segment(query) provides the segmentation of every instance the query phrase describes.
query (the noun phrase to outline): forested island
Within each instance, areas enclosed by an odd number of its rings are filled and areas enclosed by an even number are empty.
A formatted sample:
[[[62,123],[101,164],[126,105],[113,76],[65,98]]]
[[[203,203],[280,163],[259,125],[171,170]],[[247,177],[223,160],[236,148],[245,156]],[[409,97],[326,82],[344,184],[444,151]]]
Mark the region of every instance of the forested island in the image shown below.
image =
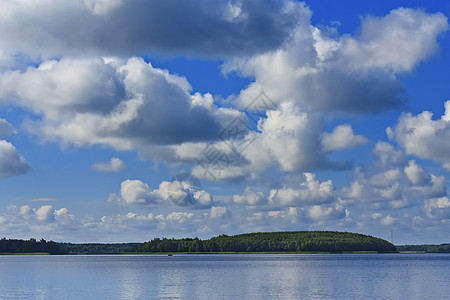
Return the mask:
[[[396,246],[385,240],[367,235],[347,232],[323,231],[289,231],[285,232],[267,232],[230,235],[223,234],[209,239],[189,238],[176,239],[172,238],[155,238],[150,241],[142,243],[61,243],[42,239],[38,240],[34,239],[26,240],[1,238],[0,243],[0,254],[113,254],[136,253],[314,253],[321,252],[334,253],[357,252],[412,252],[435,253],[450,253],[450,244],[430,245],[406,245]]]
[[[368,252],[396,252],[396,247],[391,243],[382,239],[366,235],[346,232],[324,231],[289,231],[287,232],[273,232],[251,233],[229,236],[224,234],[205,240],[194,238],[175,239],[157,238],[139,245],[132,248],[131,252],[149,253],[168,252],[205,253],[244,252],[327,252],[335,253],[367,251]]]

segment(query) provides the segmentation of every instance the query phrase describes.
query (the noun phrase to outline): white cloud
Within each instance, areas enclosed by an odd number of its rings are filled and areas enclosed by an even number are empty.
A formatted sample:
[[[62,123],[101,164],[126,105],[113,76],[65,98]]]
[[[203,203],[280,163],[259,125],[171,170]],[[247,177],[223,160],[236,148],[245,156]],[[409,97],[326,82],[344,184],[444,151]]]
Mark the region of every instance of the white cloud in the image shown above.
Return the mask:
[[[29,171],[30,167],[20,153],[16,149],[12,144],[4,140],[0,140],[0,178],[5,177],[23,174]]]
[[[28,205],[24,205],[19,208],[12,206],[8,208],[14,214],[9,217],[13,218],[17,218],[19,216],[28,222],[32,226],[39,226],[45,223],[51,224],[56,222],[61,224],[66,223],[67,219],[72,219],[76,218],[73,215],[69,214],[69,210],[66,208],[55,209],[50,205],[43,205],[37,208],[33,208]],[[37,221],[37,223],[33,223],[33,220]]]
[[[448,197],[446,196],[447,197],[443,197],[425,200],[424,203],[423,209],[427,216],[432,219],[436,219],[440,220],[445,219],[450,219],[450,201]]]
[[[18,133],[17,132],[13,126],[3,118],[0,118],[0,138],[8,136],[14,134]]]
[[[314,166],[321,165],[325,159],[318,149],[320,149],[320,143],[318,133],[321,125],[319,120],[305,112],[302,111],[292,103],[282,103],[279,110],[270,112],[270,116],[259,124],[260,131],[261,129],[263,142],[283,171],[305,170]]]
[[[387,129],[389,136],[403,147],[407,154],[414,155],[418,157],[433,160],[442,163],[443,167],[450,170],[450,138],[450,100],[445,103],[445,113],[440,119],[434,120],[432,118],[433,114],[429,111],[425,111],[415,116],[410,113],[404,114],[400,117],[396,125],[392,128]]]
[[[317,220],[336,219],[341,219],[345,217],[346,216],[346,212],[343,206],[338,204],[335,204],[330,206],[320,205],[315,205],[311,207],[308,211],[308,216],[313,219]]]
[[[195,156],[193,156],[195,164],[192,170],[192,174],[199,178],[211,181],[215,181],[217,180],[231,182],[241,181],[246,178],[250,179],[252,176],[250,174],[256,171],[264,171],[270,162],[264,165],[260,165],[260,156],[268,155],[262,151],[253,156],[253,152],[249,149],[252,149],[258,141],[256,139],[246,150],[239,155],[235,154],[227,142],[222,142],[206,144],[201,149]],[[214,157],[218,159],[211,159],[207,157]]]
[[[33,202],[53,202],[57,201],[57,199],[48,197],[45,197],[41,198],[34,198],[28,201]]]
[[[32,209],[29,205],[24,205],[20,207],[19,212],[20,216],[24,217],[25,219],[29,219],[34,213]]]
[[[335,127],[331,133],[323,133],[321,143],[322,141],[323,151],[328,152],[339,151],[344,150],[348,148],[355,147],[367,143],[367,138],[361,135],[354,135],[352,126],[348,124],[343,124]]]
[[[121,197],[124,203],[128,205],[133,204],[148,204],[156,201],[156,197],[147,184],[139,180],[131,180],[127,179],[121,183]]]
[[[170,182],[164,181],[159,185],[159,189],[154,191],[155,194],[158,194],[161,199],[165,201],[169,201],[173,204],[184,207],[202,208],[206,208],[211,206],[213,202],[213,196],[207,192],[200,187],[198,182],[196,182],[193,180],[181,180],[181,177],[180,180],[174,180]]]
[[[55,212],[52,206],[50,205],[44,205],[42,206],[36,210],[35,211],[36,219],[39,221],[49,221],[53,220],[54,216],[54,212]]]
[[[404,155],[402,151],[396,150],[392,144],[385,142],[380,141],[374,146],[373,153],[376,159],[375,163],[381,167],[391,166],[395,166],[404,163],[405,159]]]
[[[171,212],[166,216],[166,220],[172,222],[174,222],[182,224],[186,222],[188,222],[186,221],[194,216],[194,214],[193,213],[181,212]]]
[[[11,57],[11,55],[4,52],[4,50],[0,48],[0,71],[4,69],[8,69],[14,66],[15,63],[13,57]]]
[[[118,172],[123,170],[127,168],[125,164],[121,159],[113,157],[109,162],[98,162],[93,164],[93,168],[97,171],[100,172]]]
[[[241,151],[236,151],[240,154],[234,153],[230,146],[234,142],[227,141],[205,144],[201,147],[192,144],[172,146],[180,159],[197,159],[197,165],[194,166],[192,171],[194,175],[200,178],[209,180],[240,181],[244,180],[255,181],[260,180],[266,170],[273,167],[285,172],[310,171],[324,169],[342,170],[349,169],[353,163],[346,161],[330,161],[323,150],[321,142],[321,136],[323,132],[324,126],[320,117],[317,113],[310,113],[302,109],[296,104],[292,102],[284,102],[276,108],[268,110],[265,117],[260,117],[257,125],[259,130],[244,133],[242,139],[245,149]],[[213,163],[208,163],[208,158],[203,157],[202,152],[219,151],[221,160],[218,167]],[[239,145],[235,148],[240,150]]]
[[[193,197],[196,200],[195,207],[210,207],[213,203],[213,196],[204,190],[198,190],[194,192]]]
[[[133,205],[137,204],[144,205],[155,203],[158,203],[166,205],[177,205],[183,207],[190,207],[198,209],[209,208],[213,203],[213,196],[198,186],[194,186],[193,182],[181,180],[166,181],[162,181],[157,189],[152,190],[147,184],[139,180],[128,180],[121,182],[121,198],[114,194],[110,194],[108,198],[108,202],[117,202],[124,205]]]
[[[406,162],[402,153],[394,149],[392,145],[380,141],[375,147],[373,152],[375,156],[373,163],[362,167],[354,168],[354,177],[349,186],[343,186],[338,193],[343,203],[351,203],[358,206],[368,206],[375,209],[384,208],[388,208],[395,209],[408,207],[419,201],[426,199],[446,196],[447,193],[444,176],[437,176],[428,172],[414,160]]]
[[[346,162],[330,162],[323,152],[320,139],[324,126],[318,115],[301,109],[299,106],[292,102],[285,102],[280,104],[278,109],[267,112],[267,118],[259,120],[258,127],[261,132],[257,139],[261,142],[250,145],[250,150],[254,145],[254,156],[259,157],[258,153],[267,152],[270,156],[272,161],[276,163],[282,171],[309,171],[326,168],[333,169],[346,169],[351,166]],[[253,157],[245,153],[247,158],[252,161]],[[261,161],[267,164],[265,159]]]
[[[116,9],[122,5],[123,5],[123,0],[84,0],[85,5],[89,8],[94,15],[106,15],[112,11],[112,10]]]
[[[440,222],[450,217],[445,178],[430,173],[415,161],[407,161],[404,154],[388,143],[378,142],[374,150],[375,162],[354,170],[352,183],[335,192],[332,180],[319,181],[309,170],[350,168],[350,163],[329,161],[327,154],[367,143],[367,138],[354,133],[350,124],[339,125],[327,134],[322,111],[371,114],[403,104],[403,86],[396,75],[411,70],[437,50],[436,38],[449,27],[445,16],[412,9],[397,9],[382,17],[364,16],[359,34],[338,36],[336,29],[324,29],[311,26],[309,9],[302,3],[291,1],[233,1],[187,0],[174,6],[171,0],[160,2],[110,0],[78,0],[68,5],[51,1],[11,0],[4,4],[0,16],[0,98],[1,104],[24,107],[31,117],[20,127],[46,141],[57,141],[63,146],[87,147],[95,145],[108,146],[118,150],[135,150],[145,159],[192,163],[210,142],[228,155],[234,152],[216,135],[236,117],[243,117],[237,109],[218,107],[212,95],[195,93],[185,78],[155,67],[139,58],[124,58],[150,51],[225,57],[224,72],[233,70],[255,79],[231,104],[244,107],[263,89],[279,105],[258,122],[258,130],[247,133],[257,138],[228,167],[214,174],[217,180],[261,182],[265,192],[249,186],[226,201],[214,203],[212,195],[183,181],[163,181],[155,188],[139,180],[124,180],[119,195],[111,195],[110,200],[127,205],[140,204],[139,212],[127,212],[112,216],[77,218],[65,208],[56,209],[49,205],[34,208],[25,205],[0,216],[1,231],[22,227],[25,232],[53,234],[69,230],[82,232],[80,236],[108,234],[116,239],[119,233],[125,240],[143,233],[200,233],[265,230],[326,225],[333,229],[350,222],[363,226],[372,224],[399,225],[406,219],[394,211],[367,214],[367,220],[359,216],[358,205],[379,209],[405,210],[418,203],[429,218],[413,217],[421,222]],[[430,114],[404,115],[394,129],[388,130],[389,135],[411,155],[436,160],[450,170],[449,145],[450,100],[441,120],[433,120]],[[25,173],[30,168],[12,144],[0,140],[0,177]],[[274,187],[270,173],[277,169],[282,172],[305,172],[303,181]],[[193,208],[211,208],[202,212],[170,211],[176,200],[195,199]],[[117,157],[107,162],[100,162],[93,165],[97,171],[112,172],[124,169],[124,163]],[[5,119],[0,119],[0,137],[15,133],[15,129]],[[206,179],[205,170],[196,164],[192,172]],[[173,26],[173,16],[187,26]],[[352,221],[347,205],[354,209]],[[333,202],[335,193],[341,198]]]
[[[21,220],[25,222],[30,226],[40,226],[44,224],[51,224],[57,221],[62,224],[65,218],[73,218],[74,216],[68,213],[68,209],[63,208],[56,210],[50,205],[43,205],[37,208],[33,208],[28,205],[24,205],[18,208],[16,206],[12,206],[8,207],[8,211],[13,214],[4,216],[8,223],[14,223],[24,225]]]
[[[191,88],[186,79],[154,67],[137,58],[125,60],[111,57],[98,58],[68,58],[63,56],[60,60],[48,60],[22,71],[6,71],[1,75],[0,100],[29,108],[36,116],[24,123],[26,131],[38,136],[44,141],[59,141],[63,146],[72,145],[82,147],[101,144],[120,150],[137,150],[143,159],[193,162],[208,142],[218,145],[218,133],[236,117],[243,114],[234,109],[217,108],[210,94],[191,94]],[[374,86],[376,91],[388,91],[390,82],[397,86],[396,80],[391,73],[376,77],[381,86],[375,86],[371,71],[354,77],[353,70],[340,67],[351,65],[340,61],[352,40],[357,45],[358,57],[363,57],[371,36],[368,32],[373,20],[369,18],[363,21],[364,36],[352,37],[348,36],[332,39],[318,29],[310,27],[309,12],[303,5],[287,2],[283,12],[296,15],[296,28],[292,36],[275,52],[269,51],[246,60],[237,60],[227,65],[242,71],[243,75],[255,76],[257,81],[239,96],[242,101],[252,100],[260,86],[268,87],[268,94],[281,104],[257,125],[260,132],[248,132],[257,138],[239,159],[215,176],[219,180],[235,181],[247,178],[257,179],[265,169],[275,166],[285,172],[309,171],[321,169],[348,169],[352,165],[348,162],[330,162],[326,156],[327,152],[341,150],[367,142],[363,136],[355,135],[350,125],[340,125],[330,133],[323,133],[324,125],[320,115],[308,109],[322,104],[315,97],[324,92],[343,98],[337,100],[325,95],[324,106],[336,105],[344,109],[340,102],[349,100],[349,108],[373,110],[382,107],[378,99],[389,99],[369,90]],[[396,11],[378,21],[403,33],[412,14],[418,21],[411,23],[412,31],[423,30],[423,40],[435,40],[438,33],[444,30],[446,22],[440,14],[431,15],[414,10]],[[89,18],[98,18],[100,14],[110,15],[131,7],[128,3],[96,1],[89,0],[84,3],[83,13],[90,12]],[[241,3],[226,7],[229,15],[225,18],[240,23],[253,15],[247,10],[254,5]],[[339,84],[330,84],[352,93],[351,98],[327,88],[327,79],[339,78]],[[416,63],[430,54],[432,49],[425,48],[410,58],[411,63]],[[366,69],[379,68],[386,72],[386,62],[371,63]],[[373,106],[359,103],[368,95],[377,99]],[[197,176],[206,174],[197,164],[192,171]],[[373,46],[387,42],[373,35]],[[114,170],[112,166],[96,165],[97,169]],[[333,76],[341,71],[350,73],[343,76]],[[10,13],[21,15],[14,7]],[[320,86],[320,92],[309,90]],[[348,80],[349,88],[341,86]],[[406,67],[394,67],[396,72]],[[319,81],[313,84],[307,80],[311,79]]]
[[[346,35],[335,37],[327,36],[327,33],[310,25],[309,20],[299,22],[292,35],[279,49],[248,58],[239,58],[226,62],[224,72],[235,70],[246,76],[255,77],[256,81],[252,83],[240,94],[239,101],[244,107],[254,99],[262,89],[277,103],[293,100],[305,107],[323,111],[340,111],[348,113],[374,113],[400,106],[405,100],[402,95],[404,86],[396,77],[397,73],[409,71],[437,50],[437,36],[448,29],[447,19],[442,13],[428,14],[420,10],[402,8],[392,11],[384,17],[375,17],[369,16],[362,19],[360,35],[354,36]]]
[[[231,216],[231,213],[226,207],[222,206],[212,206],[210,210],[209,216],[213,219],[229,217]]]
[[[380,213],[372,213],[370,214],[371,216],[374,220],[378,219],[382,217],[382,214]]]
[[[54,215],[56,216],[60,216],[64,215],[68,213],[68,209],[64,208],[60,208],[62,209],[56,210],[54,211]]]
[[[380,221],[382,225],[389,226],[394,224],[396,220],[393,216],[389,215],[381,219],[381,221]]]
[[[42,0],[38,2],[30,0],[14,0],[3,3],[0,15],[0,38],[2,45],[6,50],[46,57],[56,57],[67,54],[72,56],[101,53],[111,55],[138,55],[153,50],[169,53],[184,53],[209,56],[240,54],[249,54],[277,47],[286,39],[299,19],[309,19],[310,12],[303,4],[290,1],[277,2],[269,1],[249,1],[189,0],[180,2],[171,0],[161,1],[85,0],[73,1],[69,4],[52,0]],[[174,26],[174,20],[183,26]]]
[[[417,164],[414,160],[410,160],[408,164],[409,165],[404,168],[404,171],[410,181],[415,185],[423,185],[429,183],[431,180],[431,176],[423,170],[423,168]]]
[[[447,17],[441,13],[429,14],[421,10],[405,8],[399,8],[391,11],[388,15],[381,17],[367,16],[362,21],[361,32],[357,39],[346,37],[343,40],[343,48],[341,52],[343,62],[351,62],[350,67],[360,70],[369,70],[375,68],[385,69],[396,73],[401,72],[409,71],[422,61],[428,57],[438,49],[436,37],[443,32],[448,30]]]
[[[274,205],[293,206],[301,206],[305,204],[317,204],[330,203],[333,198],[333,193],[334,187],[331,180],[321,182],[316,179],[314,174],[310,173],[304,173],[305,181],[296,187],[285,187],[277,189],[273,189],[270,191],[269,202]]]
[[[246,187],[242,194],[242,195],[237,194],[233,195],[232,200],[236,203],[240,205],[255,206],[262,205],[266,203],[267,203],[267,198],[264,194],[263,192],[250,190],[250,187]]]
[[[26,107],[40,117],[34,121],[28,120],[24,126],[27,131],[38,136],[44,141],[58,141],[63,145],[74,145],[80,147],[98,144],[110,146],[120,150],[137,150],[149,154],[148,148],[154,146],[176,145],[189,142],[213,141],[218,139],[217,135],[223,127],[223,123],[231,121],[239,112],[229,109],[221,109],[213,105],[205,105],[209,100],[208,95],[191,97],[190,93],[191,87],[185,78],[169,74],[167,70],[157,69],[138,58],[131,58],[126,61],[110,58],[74,59],[64,58],[59,61],[45,61],[36,68],[30,66],[25,72],[9,71],[2,74],[0,84],[0,101],[13,102],[17,105]]]

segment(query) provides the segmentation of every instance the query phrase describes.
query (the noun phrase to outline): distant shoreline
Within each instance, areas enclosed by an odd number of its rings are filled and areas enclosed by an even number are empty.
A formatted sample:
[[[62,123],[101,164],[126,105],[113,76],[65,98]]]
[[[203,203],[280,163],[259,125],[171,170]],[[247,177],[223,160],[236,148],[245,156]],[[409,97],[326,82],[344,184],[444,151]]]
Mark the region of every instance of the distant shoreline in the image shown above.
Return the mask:
[[[115,253],[75,253],[61,254],[39,253],[0,253],[0,256],[20,255],[31,256],[35,255],[42,256],[49,255],[53,256],[57,255],[62,256],[87,256],[118,255],[162,255],[166,256],[170,254],[174,256],[179,255],[216,255],[245,254],[249,254],[253,255],[258,254],[286,254],[290,255],[295,254],[335,254],[390,254],[401,253],[399,252],[388,252],[366,251],[356,251],[334,252],[307,251],[303,252],[287,252],[284,251],[280,252],[137,252]],[[420,253],[419,251],[414,253]]]
[[[25,240],[1,238],[0,243],[0,255],[112,255],[117,254],[134,255],[159,254],[163,255],[176,254],[366,254],[389,253],[450,253],[450,244],[432,245],[395,245],[385,240],[375,237],[357,233],[330,231],[286,231],[282,232],[261,232],[240,234],[231,236],[224,234],[207,239],[191,238],[176,239],[172,238],[155,238],[147,242],[139,243],[65,243],[35,239]]]
[[[223,255],[238,254],[249,254],[253,255],[258,254],[285,254],[289,255],[296,254],[303,254],[301,255],[309,254],[313,255],[318,254],[450,254],[447,252],[437,252],[415,251],[398,251],[388,252],[366,251],[355,251],[333,252],[310,251],[298,252],[291,252],[281,251],[279,252],[133,252],[111,253],[72,253],[62,254],[40,253],[0,253],[0,256],[50,256],[101,256],[106,255],[111,256],[118,255],[116,256],[125,255],[161,255],[166,256],[170,254],[174,256],[177,255],[218,255],[225,254]]]
[[[0,253],[0,256],[17,255],[38,255],[42,256],[43,255],[52,255],[49,253]]]

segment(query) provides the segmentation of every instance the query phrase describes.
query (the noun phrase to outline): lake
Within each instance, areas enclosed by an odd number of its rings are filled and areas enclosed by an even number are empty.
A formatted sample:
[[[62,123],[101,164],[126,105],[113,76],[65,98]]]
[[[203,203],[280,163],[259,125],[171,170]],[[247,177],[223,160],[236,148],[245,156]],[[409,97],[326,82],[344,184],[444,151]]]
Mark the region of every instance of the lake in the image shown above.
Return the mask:
[[[36,256],[0,256],[0,299],[205,299],[427,299],[445,299],[450,297],[450,254],[272,254],[251,254],[179,255],[174,256],[160,255]]]

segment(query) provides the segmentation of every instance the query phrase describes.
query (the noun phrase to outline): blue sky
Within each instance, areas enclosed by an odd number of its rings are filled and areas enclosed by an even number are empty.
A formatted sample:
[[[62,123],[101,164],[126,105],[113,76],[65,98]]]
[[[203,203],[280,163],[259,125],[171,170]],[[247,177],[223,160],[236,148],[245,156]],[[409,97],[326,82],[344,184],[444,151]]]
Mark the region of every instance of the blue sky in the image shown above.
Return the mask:
[[[450,214],[449,184],[450,158],[450,69],[449,4],[445,1],[258,1],[142,1],[102,0],[42,1],[14,0],[1,5],[0,21],[0,235],[10,238],[40,238],[76,242],[117,242],[144,241],[158,236],[206,238],[223,233],[232,234],[257,231],[299,230],[335,230],[365,233],[391,240],[391,230],[396,244],[449,242]]]

